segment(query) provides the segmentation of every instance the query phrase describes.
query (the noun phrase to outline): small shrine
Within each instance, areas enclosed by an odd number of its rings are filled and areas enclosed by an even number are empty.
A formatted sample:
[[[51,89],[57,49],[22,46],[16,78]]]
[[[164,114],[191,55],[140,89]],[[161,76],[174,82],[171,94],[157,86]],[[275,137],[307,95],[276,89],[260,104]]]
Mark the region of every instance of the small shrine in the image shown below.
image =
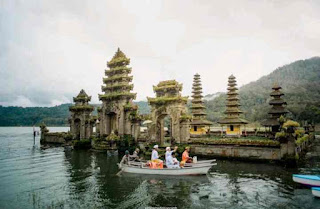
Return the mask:
[[[242,134],[241,126],[247,124],[248,122],[240,117],[240,114],[244,113],[238,108],[240,107],[238,95],[238,90],[237,86],[236,79],[232,74],[228,79],[228,86],[227,90],[228,90],[227,96],[226,111],[225,110],[226,117],[217,122],[223,126],[227,126],[226,133],[227,136],[236,136],[240,137]]]
[[[127,67],[130,63],[130,59],[118,48],[117,52],[115,54],[111,60],[107,62],[107,66],[109,69],[105,70],[105,75],[108,77],[103,78],[103,82],[102,91],[105,93],[99,95],[99,100],[102,100],[102,105],[98,112],[99,114],[99,126],[100,136],[105,137],[113,133],[119,136],[127,135],[131,135],[137,138],[139,134],[140,125],[139,127],[140,120],[137,106],[133,104],[132,100],[136,98],[136,93],[132,93],[133,87],[132,80],[133,76],[129,75],[132,71],[131,67]]]
[[[151,113],[152,123],[150,127],[149,134],[150,140],[158,143],[162,146],[164,143],[164,118],[169,115],[170,119],[170,124],[171,142],[180,143],[186,143],[190,138],[190,132],[189,134],[191,116],[187,114],[187,103],[188,97],[181,96],[182,84],[181,84],[174,80],[169,80],[165,81],[161,81],[157,86],[153,86],[153,89],[156,94],[155,98],[148,97],[148,102],[151,107]]]
[[[284,106],[288,104],[280,97],[284,96],[284,95],[281,91],[282,88],[277,84],[273,84],[275,85],[272,87],[273,90],[270,95],[272,99],[268,102],[272,106],[269,112],[268,111],[269,117],[269,118],[262,122],[262,125],[271,128],[271,132],[274,133],[278,132],[280,128],[280,124],[279,119],[281,116],[285,116],[288,112]]]
[[[194,77],[193,81],[192,94],[192,99],[191,103],[192,103],[191,107],[192,119],[191,125],[190,134],[201,135],[208,133],[212,124],[213,123],[207,120],[206,121],[206,116],[204,103],[203,101],[202,90],[201,79],[199,74],[195,74]]]
[[[69,110],[71,114],[71,116],[69,120],[70,126],[70,131],[73,136],[74,139],[78,140],[83,139],[87,139],[91,137],[93,133],[93,128],[95,123],[95,119],[93,118],[91,114],[94,109],[94,107],[88,104],[91,100],[91,96],[88,96],[84,90],[82,89],[79,94],[75,97],[74,96],[73,100],[75,104],[69,107]]]

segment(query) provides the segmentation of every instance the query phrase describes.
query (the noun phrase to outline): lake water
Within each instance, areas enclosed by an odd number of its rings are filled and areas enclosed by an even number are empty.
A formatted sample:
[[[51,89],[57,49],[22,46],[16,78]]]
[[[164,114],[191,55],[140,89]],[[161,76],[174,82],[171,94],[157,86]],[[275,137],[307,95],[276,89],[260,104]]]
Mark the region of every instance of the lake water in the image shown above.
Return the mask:
[[[179,208],[275,208],[283,209],[306,208],[320,208],[320,199],[312,197],[311,190],[293,182],[292,173],[303,173],[320,174],[319,160],[310,161],[296,169],[288,168],[272,164],[255,163],[221,160],[217,161],[218,165],[211,168],[207,176],[193,177],[163,177],[143,175],[133,175],[123,174],[120,178],[115,175],[118,171],[116,164],[120,157],[116,156],[109,156],[105,153],[98,153],[87,151],[71,150],[60,147],[41,149],[38,136],[34,146],[34,143],[31,127],[0,127],[0,208],[100,208],[144,208],[148,206],[175,206]],[[48,128],[52,131],[62,131],[68,128]]]

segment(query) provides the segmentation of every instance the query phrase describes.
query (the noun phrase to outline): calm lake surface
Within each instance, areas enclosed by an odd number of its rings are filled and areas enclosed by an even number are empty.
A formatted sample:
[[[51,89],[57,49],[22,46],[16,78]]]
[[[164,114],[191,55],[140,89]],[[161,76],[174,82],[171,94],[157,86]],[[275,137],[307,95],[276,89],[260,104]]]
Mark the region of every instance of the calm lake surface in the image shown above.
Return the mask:
[[[38,136],[34,145],[32,127],[0,127],[0,209],[13,208],[143,208],[149,206],[175,206],[179,208],[284,208],[292,209],[297,208],[320,208],[320,200],[313,197],[310,189],[292,182],[292,173],[320,174],[320,160],[316,159],[302,165],[298,169],[284,168],[280,165],[219,160],[217,166],[212,167],[207,176],[197,177],[164,177],[141,175],[131,175],[125,174],[120,177],[114,176],[118,171],[116,164],[120,157],[116,156],[109,156],[105,153],[100,153],[85,151],[72,150],[60,147],[41,149]],[[48,128],[52,131],[64,131],[69,128]]]

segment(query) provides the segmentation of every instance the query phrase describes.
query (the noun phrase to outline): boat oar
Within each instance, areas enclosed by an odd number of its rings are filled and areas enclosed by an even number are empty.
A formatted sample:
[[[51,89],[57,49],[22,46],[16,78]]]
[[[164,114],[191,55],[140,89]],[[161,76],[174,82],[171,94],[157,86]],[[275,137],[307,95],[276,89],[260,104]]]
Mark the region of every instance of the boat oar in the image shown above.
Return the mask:
[[[123,169],[121,168],[121,164],[117,163],[118,166],[120,170],[116,175],[120,177],[122,172],[123,172]]]
[[[123,172],[122,168],[116,175],[119,177],[121,177],[121,173]]]

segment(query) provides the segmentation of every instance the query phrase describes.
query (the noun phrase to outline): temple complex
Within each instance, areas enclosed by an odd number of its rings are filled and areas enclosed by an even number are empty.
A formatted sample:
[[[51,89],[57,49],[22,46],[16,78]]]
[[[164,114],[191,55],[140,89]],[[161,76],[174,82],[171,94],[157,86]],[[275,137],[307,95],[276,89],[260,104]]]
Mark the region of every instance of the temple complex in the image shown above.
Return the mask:
[[[102,87],[103,94],[99,94],[99,99],[103,103],[97,108],[98,116],[91,115],[95,107],[89,104],[91,98],[83,89],[73,100],[75,104],[69,107],[71,117],[69,118],[70,132],[50,132],[43,123],[41,127],[41,144],[61,144],[65,146],[71,146],[76,149],[91,149],[99,151],[113,151],[118,150],[120,153],[138,146],[147,156],[154,144],[158,144],[160,148],[177,145],[181,151],[187,146],[191,146],[192,154],[203,156],[244,158],[253,159],[272,160],[295,159],[298,150],[303,150],[305,144],[313,137],[306,134],[296,139],[291,132],[279,131],[281,123],[280,117],[288,112],[283,106],[287,104],[282,98],[281,86],[275,85],[270,95],[272,98],[269,103],[272,107],[269,112],[269,117],[262,125],[273,128],[268,140],[265,130],[261,133],[255,130],[244,131],[246,138],[241,137],[243,132],[240,128],[249,122],[240,117],[241,113],[236,79],[232,74],[228,79],[228,87],[225,116],[217,122],[223,127],[210,131],[211,122],[206,119],[206,109],[203,101],[201,80],[199,74],[195,74],[193,80],[191,107],[191,114],[188,114],[187,102],[189,98],[181,95],[183,85],[175,80],[160,81],[153,89],[156,96],[152,98],[147,97],[148,103],[151,107],[151,114],[142,116],[138,111],[138,106],[133,103],[137,93],[132,92],[133,88],[130,63],[130,59],[119,49],[108,63]],[[140,135],[140,124],[145,125]],[[230,137],[239,137],[236,141]],[[92,132],[95,125],[96,131]],[[142,124],[142,117],[145,121]],[[286,139],[280,139],[279,136]]]
[[[88,96],[84,90],[82,89],[79,94],[75,97],[74,96],[73,100],[75,103],[75,105],[70,106],[69,109],[71,116],[69,120],[70,126],[70,131],[73,136],[74,139],[78,140],[83,139],[87,139],[91,137],[93,133],[93,127],[95,123],[95,119],[91,114],[94,109],[94,107],[90,105],[89,106],[90,99],[91,101],[91,96]]]
[[[226,133],[227,136],[238,136],[238,137],[242,135],[241,126],[246,124],[249,122],[239,117],[242,112],[239,108],[240,104],[239,103],[238,93],[237,92],[238,90],[236,82],[236,78],[232,75],[228,77],[228,86],[227,90],[228,90],[227,96],[226,111],[225,110],[226,117],[217,122],[223,126],[225,125],[227,126]]]
[[[156,98],[147,98],[150,106],[151,104],[151,113],[152,123],[150,127],[149,134],[151,141],[160,143],[162,146],[164,142],[164,118],[169,115],[170,119],[170,124],[171,142],[184,143],[188,141],[190,137],[190,132],[189,134],[191,116],[187,114],[187,103],[188,97],[181,96],[182,84],[181,84],[174,80],[168,80],[166,81],[161,81],[157,86],[153,86],[153,89],[156,94]]]
[[[209,129],[211,124],[212,126],[212,122],[206,120],[205,106],[204,105],[202,93],[202,88],[200,76],[199,74],[195,74],[194,76],[193,83],[192,99],[191,103],[192,103],[191,107],[192,119],[191,125],[190,134],[202,135],[208,133]]]
[[[263,120],[262,125],[267,127],[271,127],[272,134],[273,133],[275,133],[279,131],[280,126],[279,119],[281,116],[285,116],[288,112],[284,106],[287,104],[282,98],[281,98],[284,94],[279,90],[282,89],[278,84],[274,84],[274,85],[272,88],[273,90],[270,95],[272,98],[269,102],[270,105],[272,106],[269,112],[268,113],[270,117],[264,121]]]
[[[128,65],[130,64],[130,60],[119,48],[111,60],[107,62],[107,66],[109,69],[105,70],[105,75],[108,77],[103,78],[103,82],[102,91],[105,93],[99,95],[99,99],[103,102],[100,110],[99,108],[99,126],[100,136],[105,137],[113,133],[120,136],[129,135],[133,136],[138,137],[140,127],[138,122],[140,122],[138,113],[137,106],[133,104],[132,100],[136,98],[136,93],[132,93],[133,88],[133,84],[131,84],[133,77],[129,75],[132,69]]]

